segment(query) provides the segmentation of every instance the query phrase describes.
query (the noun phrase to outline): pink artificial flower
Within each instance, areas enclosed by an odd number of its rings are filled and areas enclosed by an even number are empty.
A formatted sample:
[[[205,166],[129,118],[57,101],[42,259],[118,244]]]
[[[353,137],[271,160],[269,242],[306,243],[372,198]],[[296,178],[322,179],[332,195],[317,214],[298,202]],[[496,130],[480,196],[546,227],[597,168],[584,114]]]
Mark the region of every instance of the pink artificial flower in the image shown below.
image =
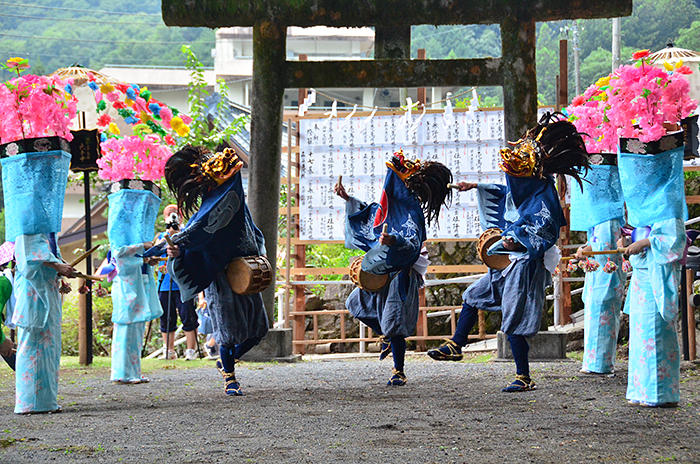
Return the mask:
[[[192,123],[192,118],[186,114],[182,113],[180,113],[179,116],[186,125],[188,125]]]

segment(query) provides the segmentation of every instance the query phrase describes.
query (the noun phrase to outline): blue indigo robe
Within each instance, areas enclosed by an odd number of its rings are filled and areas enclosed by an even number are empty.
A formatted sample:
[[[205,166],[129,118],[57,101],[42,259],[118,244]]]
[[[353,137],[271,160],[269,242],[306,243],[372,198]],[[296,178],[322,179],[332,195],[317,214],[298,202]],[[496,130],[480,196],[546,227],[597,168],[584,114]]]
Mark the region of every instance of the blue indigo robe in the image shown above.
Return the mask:
[[[502,270],[489,269],[487,274],[465,290],[462,297],[465,303],[478,309],[502,312],[502,331],[510,335],[533,336],[539,331],[545,298],[545,287],[551,283],[551,269],[545,266],[545,255],[555,244],[559,236],[559,229],[566,224],[552,177],[541,179],[514,177],[506,174],[507,185],[479,184],[477,192],[480,198],[478,203],[482,227],[502,227],[504,237],[512,237],[520,246],[519,250],[507,251],[498,242],[490,248],[493,252],[510,254],[511,264]]]
[[[353,316],[359,319],[374,319],[378,321],[384,335],[388,337],[400,336],[407,337],[413,334],[417,324],[419,308],[419,290],[423,285],[423,277],[414,267],[421,254],[422,243],[426,240],[425,219],[419,202],[414,193],[409,190],[395,172],[388,167],[380,203],[364,204],[352,196],[346,203],[346,247],[365,251],[361,270],[379,275],[386,274],[390,276],[390,283],[377,292],[370,292],[356,287],[346,301],[346,307]],[[384,224],[388,224],[388,233],[396,236],[396,243],[392,246],[381,245],[378,240],[381,234]]]
[[[226,268],[232,259],[239,257],[266,255],[263,235],[254,223],[246,203],[240,172],[226,182],[206,194],[199,209],[189,220],[186,227],[172,239],[180,248],[180,257],[168,259],[168,271],[180,289],[181,300],[186,301],[192,299],[200,292],[204,292],[212,321],[215,339],[220,345],[235,346],[253,338],[263,338],[268,332],[268,321],[261,294],[239,295],[232,292],[226,276]],[[165,246],[154,246],[146,255],[158,256]]]

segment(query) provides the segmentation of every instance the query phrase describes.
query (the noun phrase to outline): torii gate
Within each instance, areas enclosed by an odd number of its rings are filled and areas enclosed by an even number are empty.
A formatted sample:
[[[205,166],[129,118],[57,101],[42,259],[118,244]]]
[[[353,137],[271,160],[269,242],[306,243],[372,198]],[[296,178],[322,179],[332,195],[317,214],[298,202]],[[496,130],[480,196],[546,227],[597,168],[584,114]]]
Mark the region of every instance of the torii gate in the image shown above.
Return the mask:
[[[162,0],[163,19],[167,26],[216,27],[253,27],[253,71],[249,190],[248,203],[255,222],[264,234],[268,250],[276,250],[278,234],[278,204],[280,184],[283,113],[283,95],[285,88],[352,88],[462,86],[503,86],[506,140],[516,140],[537,120],[536,44],[535,21],[628,16],[632,13],[633,0],[226,0]],[[410,60],[410,26],[418,24],[444,25],[467,24],[500,24],[502,48],[501,58],[445,60]],[[375,27],[375,60],[351,61],[286,61],[286,31],[288,26],[310,27],[320,25],[334,27]],[[272,285],[263,295],[269,319],[273,321],[274,289]],[[267,255],[276,270],[275,252]]]

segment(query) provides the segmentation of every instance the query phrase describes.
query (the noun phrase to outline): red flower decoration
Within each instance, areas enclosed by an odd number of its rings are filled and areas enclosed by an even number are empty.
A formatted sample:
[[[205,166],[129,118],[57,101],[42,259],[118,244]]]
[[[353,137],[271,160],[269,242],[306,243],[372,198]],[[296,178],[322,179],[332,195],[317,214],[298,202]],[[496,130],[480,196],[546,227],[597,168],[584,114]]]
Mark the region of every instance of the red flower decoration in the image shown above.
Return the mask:
[[[680,74],[688,75],[692,73],[692,70],[687,66],[682,66],[678,68],[675,71]]]
[[[123,109],[127,108],[126,104],[124,102],[120,101],[116,101],[114,102],[113,103],[113,108],[117,109]]]
[[[165,141],[167,145],[171,146],[175,146],[176,144],[176,142],[170,134],[167,134],[165,138]]]
[[[103,114],[98,118],[97,123],[98,127],[103,127],[108,126],[112,121],[112,117],[107,114]]]
[[[635,52],[632,56],[633,60],[637,60],[642,59],[648,57],[650,54],[649,48],[644,50],[642,50]]]
[[[587,101],[586,97],[582,94],[577,96],[572,100],[572,104],[571,105],[575,107],[581,105]]]

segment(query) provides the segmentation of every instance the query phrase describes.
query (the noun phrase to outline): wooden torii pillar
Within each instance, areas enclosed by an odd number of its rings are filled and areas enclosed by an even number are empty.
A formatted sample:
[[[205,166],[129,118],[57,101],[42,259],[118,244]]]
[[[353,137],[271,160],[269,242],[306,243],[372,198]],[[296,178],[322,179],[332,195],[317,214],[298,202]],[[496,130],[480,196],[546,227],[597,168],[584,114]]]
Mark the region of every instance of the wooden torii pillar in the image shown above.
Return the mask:
[[[253,78],[251,128],[251,155],[248,202],[254,220],[265,236],[271,264],[276,269],[275,253],[278,235],[278,205],[280,184],[283,95],[285,88],[350,88],[456,86],[502,86],[504,95],[505,134],[506,140],[516,140],[537,121],[537,88],[535,64],[535,21],[629,16],[632,11],[633,0],[405,0],[342,1],[338,0],[162,0],[162,15],[166,25],[197,27],[253,27]],[[409,60],[411,26],[419,24],[446,25],[479,24],[500,24],[503,55],[499,58],[448,60]],[[286,31],[288,26],[310,27],[320,25],[334,27],[375,27],[375,59],[358,61],[286,61]],[[263,295],[269,319],[273,321],[274,289],[272,285]]]

